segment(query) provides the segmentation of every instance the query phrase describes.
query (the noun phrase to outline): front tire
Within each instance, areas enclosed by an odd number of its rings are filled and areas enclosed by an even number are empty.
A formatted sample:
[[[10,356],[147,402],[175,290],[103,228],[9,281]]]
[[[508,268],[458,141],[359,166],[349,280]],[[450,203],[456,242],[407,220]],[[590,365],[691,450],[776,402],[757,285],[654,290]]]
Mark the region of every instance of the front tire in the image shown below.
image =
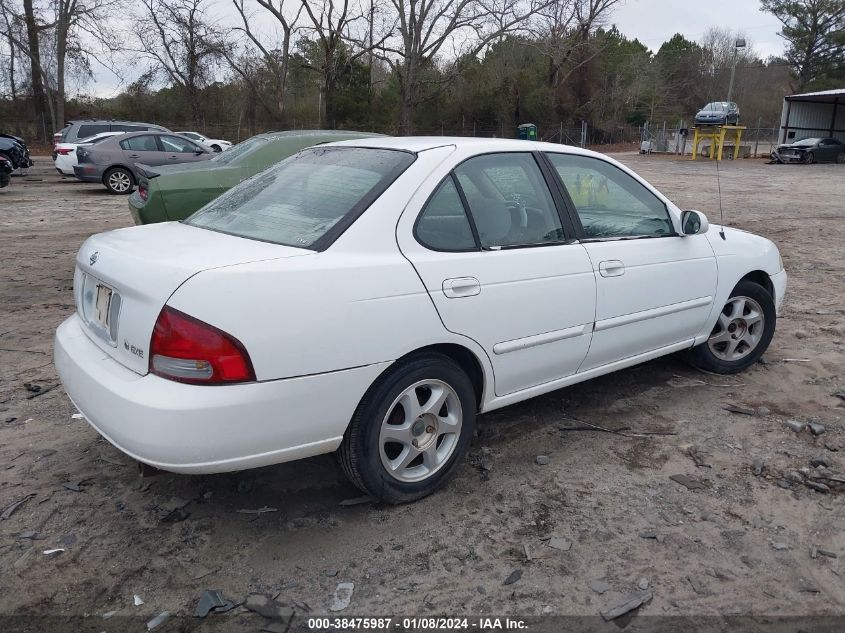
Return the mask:
[[[815,159],[813,151],[809,151],[805,154],[804,159],[804,163],[806,164],[810,164],[814,163]]]
[[[360,490],[381,501],[394,504],[413,501],[433,493],[450,478],[468,449],[474,433],[477,406],[473,386],[467,374],[447,356],[435,353],[429,353],[410,357],[398,363],[372,385],[356,409],[338,452],[339,461],[346,475]]]
[[[122,167],[116,167],[106,171],[103,177],[103,183],[111,194],[118,195],[128,195],[133,191],[135,184],[134,177],[130,171]]]
[[[222,152],[222,148],[218,145],[217,144],[213,144],[211,147],[211,148],[215,153],[219,153]]]
[[[767,290],[758,284],[750,281],[741,281],[734,289],[720,313],[717,321],[707,341],[693,348],[690,352],[690,362],[697,368],[714,373],[729,374],[740,372],[757,362],[768,347],[774,334],[776,323],[776,311],[773,297]]]

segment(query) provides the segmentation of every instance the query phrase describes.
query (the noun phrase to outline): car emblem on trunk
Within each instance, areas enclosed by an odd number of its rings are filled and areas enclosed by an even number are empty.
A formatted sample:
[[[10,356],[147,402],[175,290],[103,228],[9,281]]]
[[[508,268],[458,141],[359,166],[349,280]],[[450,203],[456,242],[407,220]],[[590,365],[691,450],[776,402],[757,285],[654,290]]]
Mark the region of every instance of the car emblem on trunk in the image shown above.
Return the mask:
[[[94,251],[96,252],[92,253],[89,259],[89,262],[92,266],[98,261],[99,253],[98,251]]]

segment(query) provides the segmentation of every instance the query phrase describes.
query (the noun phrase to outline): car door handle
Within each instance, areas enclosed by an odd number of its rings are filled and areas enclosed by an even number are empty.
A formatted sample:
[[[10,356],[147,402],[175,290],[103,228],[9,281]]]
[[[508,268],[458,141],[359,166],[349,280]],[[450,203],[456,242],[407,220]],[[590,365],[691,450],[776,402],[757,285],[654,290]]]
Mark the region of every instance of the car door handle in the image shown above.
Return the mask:
[[[481,285],[477,278],[471,277],[462,277],[458,278],[447,279],[443,281],[442,288],[445,296],[451,298],[457,298],[473,296],[480,294],[481,290]]]
[[[599,263],[599,271],[602,277],[614,277],[623,275],[625,271],[625,266],[620,260],[609,260],[607,261],[603,261]]]
[[[137,154],[130,154],[129,157],[132,158],[137,158],[140,156]]]
[[[178,158],[179,157],[175,155],[171,155],[167,157],[169,158],[167,159],[172,160],[177,160]]]

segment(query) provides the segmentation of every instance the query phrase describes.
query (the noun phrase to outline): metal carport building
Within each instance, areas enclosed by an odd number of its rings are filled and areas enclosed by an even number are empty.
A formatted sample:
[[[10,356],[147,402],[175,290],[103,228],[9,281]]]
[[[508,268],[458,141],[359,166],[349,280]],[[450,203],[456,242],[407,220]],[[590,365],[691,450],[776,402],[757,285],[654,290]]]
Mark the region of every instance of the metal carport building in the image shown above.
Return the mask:
[[[779,143],[787,143],[811,137],[833,137],[845,142],[845,88],[786,96],[783,105],[779,137]]]

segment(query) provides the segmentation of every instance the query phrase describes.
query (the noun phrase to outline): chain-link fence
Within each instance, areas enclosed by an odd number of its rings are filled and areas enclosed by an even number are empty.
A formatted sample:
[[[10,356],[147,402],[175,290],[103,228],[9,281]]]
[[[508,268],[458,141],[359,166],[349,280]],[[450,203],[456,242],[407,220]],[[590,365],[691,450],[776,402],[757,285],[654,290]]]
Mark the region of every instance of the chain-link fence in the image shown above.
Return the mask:
[[[539,141],[617,151],[642,151],[651,153],[692,154],[693,126],[685,121],[669,122],[649,122],[636,126],[599,127],[584,121],[576,126],[562,122],[537,124]],[[211,138],[228,140],[236,143],[256,134],[269,131],[319,129],[319,122],[310,120],[304,121],[293,120],[286,128],[272,121],[205,122],[201,127],[190,121],[149,121],[175,131],[198,131]],[[433,127],[416,127],[414,134],[426,136],[432,135],[496,138],[516,138],[517,127],[500,123],[491,125],[468,121],[460,125],[444,124]],[[768,156],[777,143],[778,128],[758,126],[743,129],[740,157]],[[4,121],[0,132],[18,134],[24,137],[38,151],[50,146],[52,131],[46,131],[48,141],[42,149],[40,141],[47,128],[35,130],[31,121]],[[397,127],[361,125],[353,128],[359,131],[396,135],[398,131]],[[703,154],[709,153],[710,140],[699,143],[699,151]],[[726,141],[726,148],[734,146],[732,141]]]

